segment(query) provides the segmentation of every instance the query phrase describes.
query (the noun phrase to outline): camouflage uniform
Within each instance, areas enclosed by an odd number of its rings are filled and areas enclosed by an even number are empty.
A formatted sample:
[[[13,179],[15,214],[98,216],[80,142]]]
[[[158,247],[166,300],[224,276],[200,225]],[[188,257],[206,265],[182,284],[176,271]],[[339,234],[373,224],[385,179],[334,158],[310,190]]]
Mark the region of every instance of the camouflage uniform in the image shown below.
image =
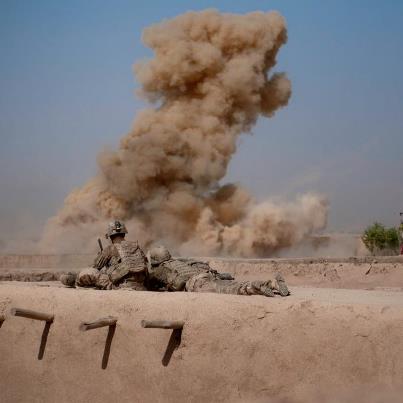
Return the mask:
[[[83,270],[77,275],[70,273],[61,277],[61,282],[67,286],[92,287],[109,290],[119,288],[126,288],[138,290],[146,290],[144,285],[147,274],[147,261],[143,252],[137,242],[126,241],[124,239],[120,242],[112,243],[99,253],[95,259],[92,268],[87,268]],[[111,238],[117,235],[127,234],[127,231],[124,225],[117,220],[109,225],[108,232],[105,237]]]
[[[229,294],[248,295],[257,295],[274,296],[274,285],[271,280],[267,281],[248,281],[240,282],[236,281],[228,274],[221,274],[211,268],[207,263],[199,262],[186,262],[176,259],[172,259],[168,251],[162,247],[158,247],[148,252],[147,256],[149,264],[149,288],[156,290],[180,291],[197,292],[209,292]],[[288,291],[283,288],[281,294],[288,295]]]
[[[144,285],[147,271],[146,266],[146,259],[144,254],[136,242],[124,240],[120,243],[110,245],[100,252],[94,261],[93,268],[85,269],[77,275],[76,285],[83,287],[95,287],[101,289],[130,288],[137,290],[146,290]]]

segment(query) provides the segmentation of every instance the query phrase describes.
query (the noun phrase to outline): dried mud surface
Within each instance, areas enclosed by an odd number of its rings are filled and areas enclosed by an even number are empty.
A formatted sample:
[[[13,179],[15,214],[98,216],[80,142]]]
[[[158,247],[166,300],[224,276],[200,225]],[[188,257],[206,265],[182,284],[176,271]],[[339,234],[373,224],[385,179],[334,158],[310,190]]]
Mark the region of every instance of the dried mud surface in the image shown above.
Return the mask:
[[[86,255],[20,256],[0,256],[0,312],[5,319],[0,328],[0,400],[6,402],[111,402],[206,402],[400,402],[403,390],[403,261],[401,257],[326,259],[236,259],[202,258],[218,270],[232,273],[239,279],[264,279],[279,271],[284,275],[292,291],[292,296],[270,298],[207,294],[104,291],[65,288],[56,281],[61,273],[80,270],[91,262],[92,256]],[[139,325],[142,319],[186,320],[181,343],[173,353],[168,365],[161,364],[171,335],[170,330],[144,329]],[[57,316],[50,328],[43,359],[37,359],[44,328],[43,322],[10,316],[11,306],[53,313]],[[81,321],[90,321],[109,315],[117,317],[118,323],[112,342],[106,369],[101,368],[107,333],[107,328],[83,332],[78,331]]]
[[[304,287],[292,287],[292,296],[274,298],[188,293],[164,293],[67,289],[54,282],[29,283],[13,282],[0,282],[0,314],[6,318],[0,329],[0,380],[1,402],[112,402],[204,402],[208,401],[237,402],[396,402],[400,401],[403,375],[403,319],[403,293],[395,290],[358,290]],[[170,330],[144,329],[139,325],[142,319],[186,320],[181,342],[165,367],[161,362],[170,337]],[[37,359],[43,328],[43,322],[10,316],[10,307],[28,308],[56,314],[50,329],[43,360]],[[119,319],[112,342],[107,367],[102,370],[101,365],[107,332],[106,328],[79,332],[80,321],[90,321],[110,315]]]
[[[306,286],[332,288],[365,289],[388,288],[392,287],[398,290],[403,290],[403,257],[397,256],[393,257],[376,257],[335,259],[315,258],[287,259],[236,259],[214,258],[195,258],[209,262],[211,266],[219,271],[232,273],[238,279],[259,279],[272,278],[274,273],[281,272],[291,286]],[[0,281],[57,281],[61,274],[70,271],[78,271],[92,263],[93,255],[0,255]]]

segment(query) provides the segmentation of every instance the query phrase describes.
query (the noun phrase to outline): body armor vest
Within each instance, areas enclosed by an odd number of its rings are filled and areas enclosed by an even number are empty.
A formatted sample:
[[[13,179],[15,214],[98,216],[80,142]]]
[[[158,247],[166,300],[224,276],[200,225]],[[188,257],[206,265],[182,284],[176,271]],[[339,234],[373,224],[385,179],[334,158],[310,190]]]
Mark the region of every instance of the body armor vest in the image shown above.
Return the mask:
[[[118,282],[125,277],[131,277],[130,274],[135,276],[140,273],[145,274],[146,272],[146,258],[144,254],[139,246],[137,242],[133,242],[124,240],[120,243],[114,244],[118,253],[120,258],[118,263],[114,269],[110,274],[111,279],[114,284]]]
[[[178,260],[169,260],[164,262],[154,269],[151,275],[161,283],[167,286],[168,289],[174,291],[179,291],[183,290],[187,281],[192,277],[206,271],[205,269],[190,265],[182,261]]]

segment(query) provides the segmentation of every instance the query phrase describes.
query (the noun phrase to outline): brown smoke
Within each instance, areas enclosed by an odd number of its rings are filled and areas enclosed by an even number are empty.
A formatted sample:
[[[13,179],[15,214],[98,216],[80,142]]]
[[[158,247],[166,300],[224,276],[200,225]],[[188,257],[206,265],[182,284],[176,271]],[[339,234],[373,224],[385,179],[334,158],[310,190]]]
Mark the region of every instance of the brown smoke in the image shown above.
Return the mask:
[[[94,243],[92,236],[104,230],[107,220],[118,218],[126,221],[133,235],[144,244],[157,241],[164,243],[176,252],[198,254],[223,254],[243,256],[264,256],[300,241],[308,234],[326,224],[327,204],[323,199],[312,195],[304,195],[294,203],[279,206],[269,202],[256,204],[244,190],[235,185],[220,186],[219,181],[225,176],[229,162],[236,151],[239,134],[250,131],[260,115],[271,117],[280,108],[287,105],[291,92],[291,83],[283,73],[269,74],[276,61],[277,52],[287,39],[285,20],[276,12],[255,12],[244,15],[222,14],[214,10],[199,12],[190,12],[147,28],[143,34],[143,42],[154,51],[154,58],[135,65],[134,69],[141,88],[140,95],[157,106],[138,113],[132,130],[121,140],[118,151],[104,151],[98,158],[99,174],[82,188],[70,193],[58,215],[50,220],[42,242],[47,249],[66,249],[62,244],[63,239],[76,240],[71,247],[88,249],[88,242]]]

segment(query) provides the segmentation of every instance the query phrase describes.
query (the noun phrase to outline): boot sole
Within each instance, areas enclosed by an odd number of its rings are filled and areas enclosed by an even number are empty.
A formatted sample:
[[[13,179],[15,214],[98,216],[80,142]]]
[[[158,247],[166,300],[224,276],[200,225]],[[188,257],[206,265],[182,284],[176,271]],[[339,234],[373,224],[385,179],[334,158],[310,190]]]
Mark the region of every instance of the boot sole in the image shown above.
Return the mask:
[[[280,273],[277,273],[275,277],[280,295],[284,297],[290,295],[289,289],[288,288],[283,277]]]

